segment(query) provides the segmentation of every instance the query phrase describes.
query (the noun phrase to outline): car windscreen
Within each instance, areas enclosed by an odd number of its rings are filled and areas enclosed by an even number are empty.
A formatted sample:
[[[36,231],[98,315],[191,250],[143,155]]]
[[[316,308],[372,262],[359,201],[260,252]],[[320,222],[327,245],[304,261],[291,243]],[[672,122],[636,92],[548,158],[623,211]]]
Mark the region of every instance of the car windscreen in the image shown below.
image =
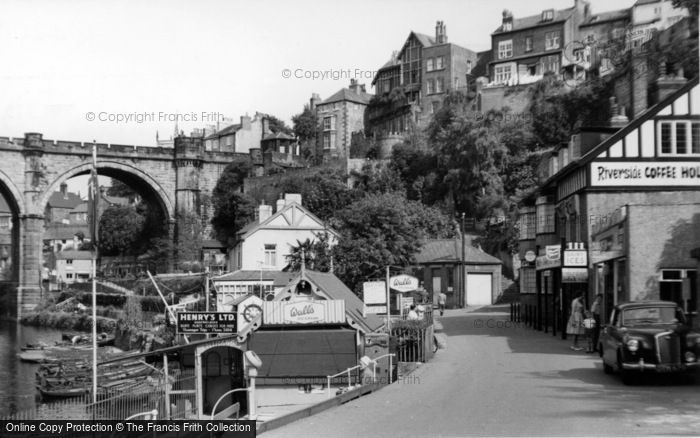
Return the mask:
[[[669,324],[683,322],[683,315],[673,307],[645,307],[639,308],[625,309],[623,312],[622,325],[627,326],[654,324]]]

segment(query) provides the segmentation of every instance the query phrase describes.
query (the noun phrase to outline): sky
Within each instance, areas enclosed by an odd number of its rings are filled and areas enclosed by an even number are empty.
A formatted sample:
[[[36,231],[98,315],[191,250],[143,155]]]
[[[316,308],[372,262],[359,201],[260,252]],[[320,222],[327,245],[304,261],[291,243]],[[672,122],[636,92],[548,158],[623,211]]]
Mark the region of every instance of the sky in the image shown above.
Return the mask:
[[[352,77],[369,88],[375,71],[389,59],[393,50],[399,50],[411,30],[433,36],[436,21],[444,20],[449,41],[479,52],[490,48],[490,33],[500,25],[503,9],[510,9],[516,18],[540,13],[543,9],[571,7],[574,0],[363,0],[345,1],[299,0],[291,1],[167,0],[139,1],[91,0],[0,0],[0,137],[22,137],[25,132],[42,132],[45,139],[151,146],[156,144],[156,131],[161,139],[171,138],[176,122],[187,135],[191,129],[238,118],[257,111],[275,115],[291,125],[291,117],[301,111],[314,92],[325,98],[347,85]],[[630,7],[635,0],[589,0],[594,13]]]

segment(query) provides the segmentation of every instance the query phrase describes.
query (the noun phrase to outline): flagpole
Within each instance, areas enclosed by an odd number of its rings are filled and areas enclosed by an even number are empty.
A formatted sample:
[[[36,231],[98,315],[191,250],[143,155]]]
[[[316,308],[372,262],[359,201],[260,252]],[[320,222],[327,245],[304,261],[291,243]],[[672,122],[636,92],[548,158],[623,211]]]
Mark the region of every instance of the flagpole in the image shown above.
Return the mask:
[[[96,296],[96,274],[97,252],[96,224],[97,218],[97,198],[99,191],[97,187],[97,165],[96,142],[93,140],[93,168],[91,174],[92,180],[91,188],[92,192],[92,215],[91,219],[94,223],[90,226],[93,231],[92,242],[92,318],[93,322],[92,326],[93,368],[93,379],[92,398],[93,404],[97,403],[97,348],[97,322],[96,307],[97,303]]]

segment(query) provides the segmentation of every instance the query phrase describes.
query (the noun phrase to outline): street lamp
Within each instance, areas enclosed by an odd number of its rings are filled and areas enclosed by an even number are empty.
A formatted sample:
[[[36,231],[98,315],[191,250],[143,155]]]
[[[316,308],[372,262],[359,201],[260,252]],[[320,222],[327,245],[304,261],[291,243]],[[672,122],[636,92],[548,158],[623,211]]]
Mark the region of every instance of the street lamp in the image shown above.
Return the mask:
[[[466,308],[467,304],[466,293],[466,284],[465,261],[465,235],[464,237],[465,229],[465,214],[466,213],[462,212],[461,217],[461,247],[460,270],[460,287],[461,289],[460,296],[462,307]]]

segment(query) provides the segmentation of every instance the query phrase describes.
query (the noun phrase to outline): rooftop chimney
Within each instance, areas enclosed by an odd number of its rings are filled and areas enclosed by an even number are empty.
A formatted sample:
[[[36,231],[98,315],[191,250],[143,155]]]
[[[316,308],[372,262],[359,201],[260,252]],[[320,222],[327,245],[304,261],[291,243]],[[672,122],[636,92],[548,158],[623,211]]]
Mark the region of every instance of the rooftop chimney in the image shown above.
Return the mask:
[[[503,31],[507,31],[512,30],[513,15],[511,11],[507,9],[504,9],[502,13],[502,29]]]
[[[276,201],[276,212],[278,212],[282,210],[284,208],[285,204],[285,200],[282,196],[279,197],[281,198]]]
[[[262,223],[270,217],[271,217],[272,213],[272,206],[269,205],[265,205],[264,203],[259,206],[259,210],[258,219],[259,223]]]
[[[60,186],[60,192],[65,196],[67,193],[67,183],[63,182]]]
[[[445,26],[443,21],[437,21],[436,26],[436,30],[435,39],[437,44],[440,44],[447,43],[446,26]]]
[[[364,85],[359,84],[356,79],[351,79],[349,89],[353,91],[354,93],[359,94],[360,94],[361,90],[364,91]]]
[[[653,87],[653,92],[652,96],[654,103],[658,103],[684,86],[688,82],[684,76],[684,72],[682,67],[680,67],[674,72],[665,61],[659,62],[659,68],[658,77]]]
[[[615,127],[620,127],[624,126],[630,122],[626,115],[624,106],[620,107],[617,103],[615,96],[609,98],[610,104],[610,112],[611,116],[610,121],[610,126]]]
[[[295,202],[300,205],[302,205],[302,196],[301,194],[297,194],[289,193],[290,194],[285,194],[284,198],[285,200],[285,205],[287,205],[293,202]]]
[[[314,111],[316,107],[321,101],[320,95],[317,93],[313,93],[311,98],[309,104],[311,110]]]

